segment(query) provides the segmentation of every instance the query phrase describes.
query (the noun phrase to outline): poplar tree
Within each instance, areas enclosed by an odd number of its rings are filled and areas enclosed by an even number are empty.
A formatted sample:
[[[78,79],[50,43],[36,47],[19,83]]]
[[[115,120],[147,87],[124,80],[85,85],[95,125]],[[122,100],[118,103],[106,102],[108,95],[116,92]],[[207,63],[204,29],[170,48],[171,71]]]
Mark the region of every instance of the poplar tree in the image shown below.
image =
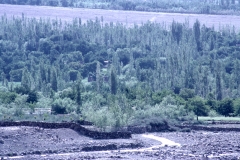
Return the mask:
[[[182,28],[183,28],[181,23],[178,23],[174,21],[173,20],[171,28],[172,34],[174,40],[178,42],[177,43],[178,45],[182,37]]]
[[[220,73],[222,72],[219,71],[220,69],[220,64],[217,65],[218,67],[219,70],[218,71],[217,69],[216,76],[216,100],[222,100],[222,89],[221,78]]]
[[[117,81],[116,74],[113,68],[111,71],[111,94],[116,95],[117,91]]]
[[[233,84],[235,89],[239,89],[240,81],[240,76],[239,78],[240,74],[240,65],[239,60],[235,60],[234,64],[233,75],[233,81],[234,83]]]
[[[43,83],[45,81],[46,83],[47,79],[46,74],[46,70],[43,63],[41,63],[40,66],[40,76]]]
[[[99,61],[97,61],[96,74],[96,78],[97,88],[97,92],[101,91],[100,90],[100,65]]]
[[[58,87],[57,76],[56,70],[57,69],[53,68],[51,74],[51,87],[53,91],[57,92],[58,88],[57,85]]]
[[[82,105],[81,91],[81,89],[80,82],[78,82],[76,86],[76,96],[77,110],[78,115],[81,111],[80,108]]]
[[[200,32],[201,34],[200,29],[200,23],[197,19],[196,22],[195,22],[193,27],[194,35],[197,47],[197,50],[200,51],[201,50],[200,41]]]
[[[21,86],[26,89],[30,89],[30,83],[28,71],[25,67],[22,72]]]

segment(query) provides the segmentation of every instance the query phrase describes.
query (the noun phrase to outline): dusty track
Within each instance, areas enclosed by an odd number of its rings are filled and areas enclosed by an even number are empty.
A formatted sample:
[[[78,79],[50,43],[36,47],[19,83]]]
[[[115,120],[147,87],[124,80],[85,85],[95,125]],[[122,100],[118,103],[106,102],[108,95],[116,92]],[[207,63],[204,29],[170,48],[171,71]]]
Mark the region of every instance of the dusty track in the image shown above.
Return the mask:
[[[16,5],[12,5],[0,4],[0,15],[8,14],[6,16],[17,16],[21,17],[23,12],[26,17],[32,18],[41,18],[39,17],[46,18],[55,19],[57,18],[63,21],[72,22],[73,18],[81,18],[83,22],[85,22],[90,19],[94,21],[97,16],[100,20],[102,16],[105,23],[114,22],[114,23],[118,22],[128,26],[132,26],[135,24],[141,24],[149,21],[168,25],[172,23],[173,20],[180,22],[184,22],[188,20],[191,27],[197,18],[201,23],[206,25],[206,26],[210,27],[214,26],[217,31],[220,25],[223,26],[229,25],[230,26],[234,26],[239,32],[240,28],[240,16],[222,15],[215,15],[193,14],[166,13],[147,12],[131,11],[108,10],[94,9],[70,8],[58,7],[38,6]]]

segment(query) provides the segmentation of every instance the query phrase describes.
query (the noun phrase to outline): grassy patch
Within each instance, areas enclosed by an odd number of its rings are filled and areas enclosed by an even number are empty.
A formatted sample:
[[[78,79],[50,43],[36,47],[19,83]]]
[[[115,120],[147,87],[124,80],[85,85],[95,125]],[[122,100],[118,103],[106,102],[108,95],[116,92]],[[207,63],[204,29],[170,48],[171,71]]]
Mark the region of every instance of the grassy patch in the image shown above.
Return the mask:
[[[217,121],[240,121],[240,117],[228,117],[220,116],[218,117],[199,117],[199,120],[202,121],[214,120]]]

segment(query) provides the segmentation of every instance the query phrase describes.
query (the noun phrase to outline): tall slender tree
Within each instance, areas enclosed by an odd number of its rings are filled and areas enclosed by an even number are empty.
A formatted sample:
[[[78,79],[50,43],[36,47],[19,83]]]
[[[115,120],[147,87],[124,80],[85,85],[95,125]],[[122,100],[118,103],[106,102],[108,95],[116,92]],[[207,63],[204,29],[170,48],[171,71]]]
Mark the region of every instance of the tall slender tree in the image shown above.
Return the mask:
[[[81,113],[82,100],[81,93],[81,86],[80,82],[77,82],[76,89],[76,98],[77,108],[77,112],[78,114]]]
[[[26,89],[30,89],[30,84],[29,73],[27,69],[28,68],[24,68],[22,72],[21,86]]]
[[[100,77],[101,79],[100,70],[100,63],[98,60],[96,70],[96,78],[97,88],[97,92],[100,92]]]
[[[200,51],[201,49],[201,45],[200,42],[201,44],[200,37],[200,33],[201,35],[200,28],[200,24],[199,20],[195,20],[197,21],[195,22],[193,28],[195,41],[197,46],[197,50]]]
[[[221,77],[221,73],[220,69],[221,71],[220,63],[219,61],[217,65],[218,67],[218,68],[216,72],[216,100],[222,100],[222,90]]]
[[[112,68],[111,71],[111,94],[116,95],[117,93],[117,79],[116,74],[114,68]]]
[[[54,67],[51,72],[51,87],[53,91],[57,92],[58,90],[58,86],[57,75],[56,70]]]

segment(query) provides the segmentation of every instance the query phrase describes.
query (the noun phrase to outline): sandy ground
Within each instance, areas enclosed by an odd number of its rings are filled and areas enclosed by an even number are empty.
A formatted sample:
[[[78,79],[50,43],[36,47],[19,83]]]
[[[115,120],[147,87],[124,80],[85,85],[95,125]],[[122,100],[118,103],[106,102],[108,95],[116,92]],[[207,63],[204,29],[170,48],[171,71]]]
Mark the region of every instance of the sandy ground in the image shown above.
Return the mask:
[[[167,13],[155,12],[126,11],[112,10],[91,9],[75,8],[54,7],[44,6],[13,5],[0,4],[0,16],[5,14],[8,16],[22,17],[22,12],[26,17],[31,18],[37,18],[37,19],[41,18],[60,19],[64,22],[64,21],[68,22],[72,22],[73,18],[81,18],[83,23],[89,20],[95,20],[97,16],[100,20],[102,16],[105,23],[113,22],[116,23],[118,22],[130,27],[135,24],[139,25],[148,21],[163,24],[167,26],[172,23],[173,20],[184,23],[187,20],[192,27],[197,18],[201,24],[205,24],[208,28],[214,26],[215,30],[219,30],[219,26],[231,26],[229,27],[235,26],[235,29],[240,30],[240,16],[226,15],[215,15],[193,14]]]
[[[19,127],[0,127],[0,157],[3,159],[149,159],[226,159],[240,159],[240,139],[239,132],[207,132],[203,131],[181,132],[151,133],[141,134],[133,134],[131,139],[100,140],[96,140],[83,136],[76,132],[70,129],[44,129],[36,127],[26,127],[23,126]]]

